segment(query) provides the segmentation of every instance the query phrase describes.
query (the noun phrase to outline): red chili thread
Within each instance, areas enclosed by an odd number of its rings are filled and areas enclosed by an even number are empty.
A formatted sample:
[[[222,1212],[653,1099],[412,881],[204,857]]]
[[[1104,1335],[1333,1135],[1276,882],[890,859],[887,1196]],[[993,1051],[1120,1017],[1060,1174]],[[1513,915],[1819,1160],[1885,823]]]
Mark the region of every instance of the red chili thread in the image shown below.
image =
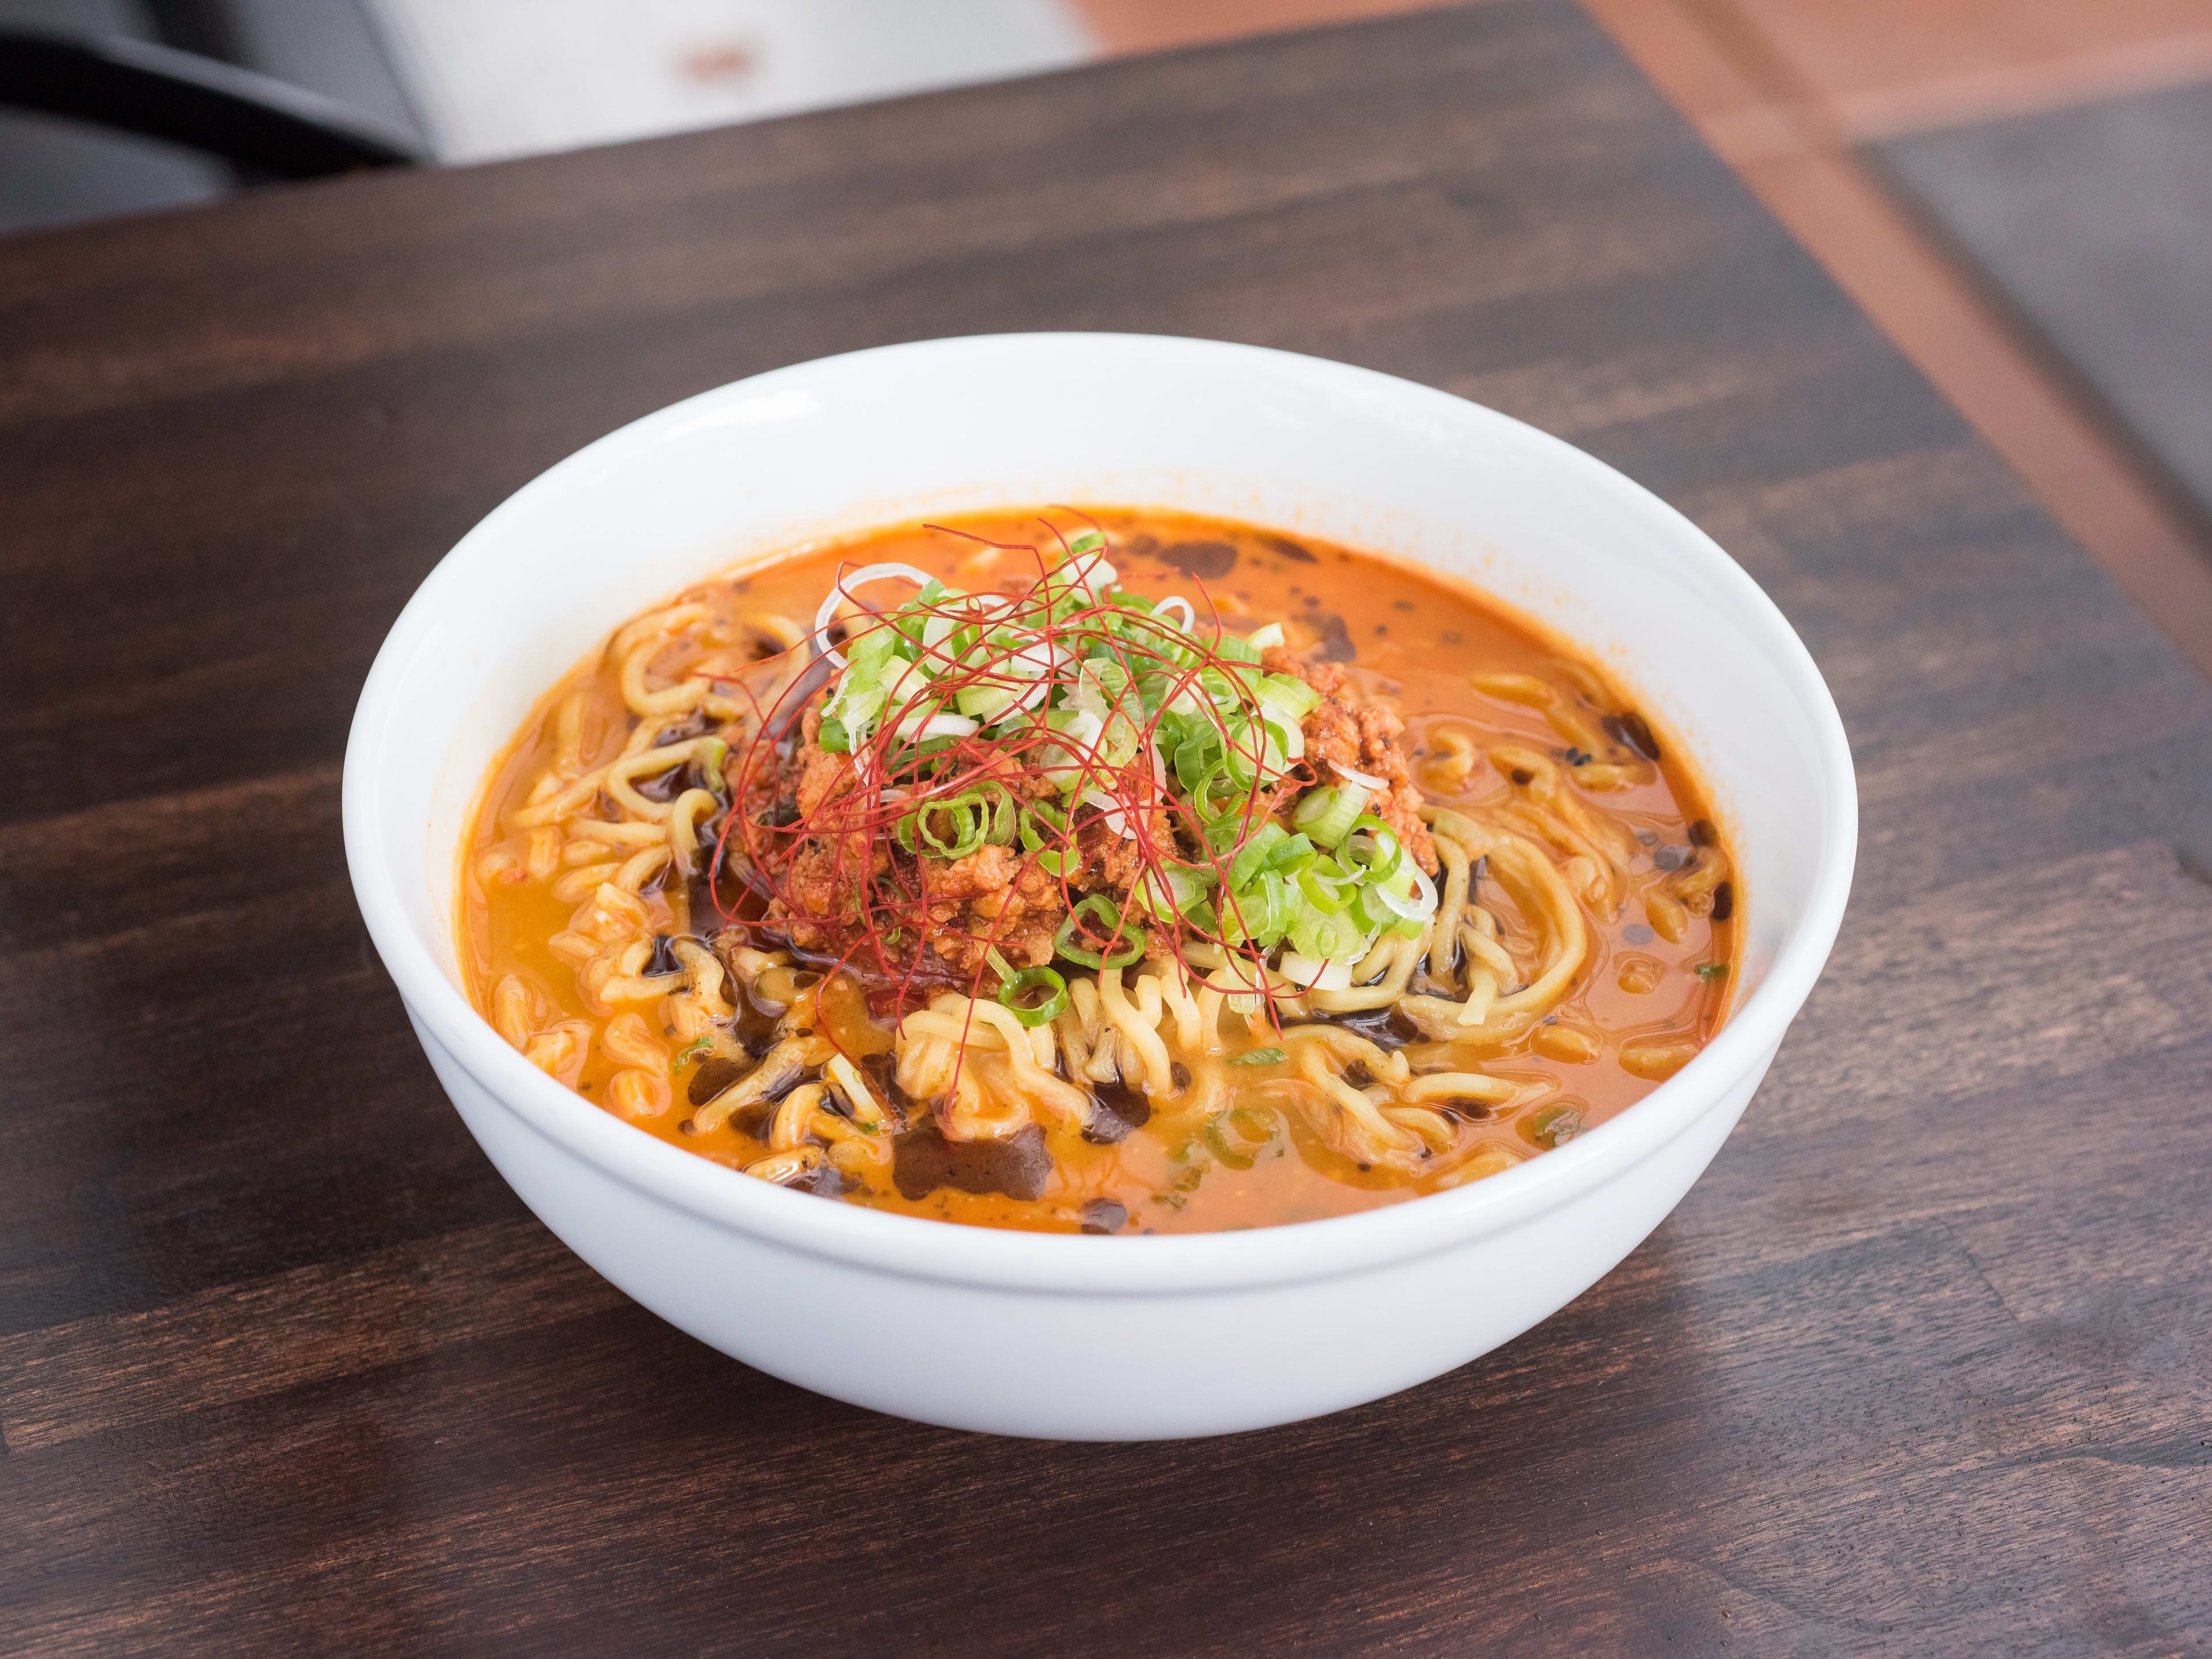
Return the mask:
[[[1249,980],[1277,1023],[1263,953],[1186,917],[1171,924],[1131,913],[1141,891],[1164,891],[1170,866],[1212,867],[1218,904],[1242,926],[1241,908],[1225,881],[1236,857],[1273,814],[1281,795],[1311,781],[1303,763],[1275,783],[1255,782],[1240,805],[1240,834],[1218,852],[1204,838],[1198,812],[1154,779],[1150,762],[1159,717],[1138,713],[1136,757],[1118,769],[1107,764],[1103,742],[1030,726],[987,742],[978,733],[952,738],[921,762],[907,754],[908,796],[885,803],[895,757],[914,745],[894,733],[920,699],[946,705],[963,690],[1015,687],[1035,680],[1003,649],[977,663],[961,664],[942,641],[922,653],[935,675],[904,704],[886,708],[811,805],[780,825],[757,818],[753,799],[763,786],[781,790],[787,744],[805,709],[787,705],[807,672],[789,673],[769,709],[745,687],[756,714],[731,780],[732,800],[705,874],[724,923],[755,935],[782,935],[823,968],[824,981],[848,968],[895,991],[899,1011],[918,1005],[918,985],[957,985],[958,975],[927,972],[924,947],[932,936],[995,950],[1008,943],[1005,912],[979,933],[952,925],[963,900],[932,899],[932,869],[947,867],[935,854],[906,853],[893,838],[899,821],[984,783],[1012,790],[1018,813],[1030,804],[1022,781],[1046,766],[1083,777],[1083,794],[1044,796],[1066,811],[1067,831],[1041,849],[1065,855],[1059,894],[1068,912],[1091,892],[1121,895],[1125,921],[1115,938],[1101,937],[1087,915],[1077,914],[1076,939],[1103,954],[1135,927],[1158,939],[1187,973],[1184,931],[1249,963]],[[1171,637],[1198,660],[1186,666],[1139,638],[1109,635],[1098,623],[1109,617],[1126,627],[1134,613],[1096,602],[1059,619],[1022,606],[1035,589],[988,595],[1001,608],[984,614],[970,610],[971,595],[950,596],[912,614],[909,620],[946,619],[948,641],[964,626],[1011,627],[1040,638],[1058,666],[1067,639],[1081,638],[1080,652],[1104,640],[1131,678],[1164,670],[1173,676],[1163,708],[1208,668],[1240,668],[1218,653],[1224,629],[1204,582],[1194,577],[1213,625],[1211,641],[1178,632]],[[1077,888],[1109,850],[1085,831],[1105,831],[1132,846],[1136,872],[1127,888]],[[1250,721],[1226,722],[1208,699],[1199,699],[1225,746],[1254,764]],[[726,867],[738,872],[761,912],[744,915],[724,904],[714,874]],[[830,854],[813,872],[830,902],[816,908],[794,878],[794,866],[811,847]],[[925,528],[1036,558],[1040,581],[1048,570],[1037,548],[932,524]],[[1005,893],[1021,894],[1041,853],[1023,851]],[[884,611],[866,611],[872,622],[847,629],[845,647],[872,629],[892,626]],[[800,929],[844,942],[834,953],[793,937]],[[979,952],[967,994],[980,997],[988,957]],[[1186,856],[1172,832],[1180,813],[1197,852]]]

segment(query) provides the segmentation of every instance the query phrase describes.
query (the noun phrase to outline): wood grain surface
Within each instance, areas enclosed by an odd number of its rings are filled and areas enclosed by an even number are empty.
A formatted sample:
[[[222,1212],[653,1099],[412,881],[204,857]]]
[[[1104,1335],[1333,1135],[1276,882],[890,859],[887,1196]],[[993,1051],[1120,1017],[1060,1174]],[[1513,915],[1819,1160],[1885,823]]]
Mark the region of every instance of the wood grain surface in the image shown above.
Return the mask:
[[[216,209],[0,243],[0,1650],[250,1653],[2212,1653],[2212,893],[2176,857],[2212,764],[2212,698],[1566,0],[1499,3],[558,159],[272,191]],[[442,1097],[360,927],[339,849],[337,770],[352,702],[377,643],[416,583],[481,514],[575,446],[672,399],[769,367],[893,339],[1047,327],[1127,329],[1243,338],[1351,360],[1491,402],[1598,453],[1706,526],[1781,602],[1829,676],[1856,746],[1866,820],[1857,894],[1832,965],[1741,1127],[1674,1217],[1590,1294],[1504,1350],[1408,1394],[1314,1423],[1215,1442],[1131,1447],[1034,1444],[933,1431],[827,1401],[723,1359],[624,1301],[544,1233],[493,1174]]]

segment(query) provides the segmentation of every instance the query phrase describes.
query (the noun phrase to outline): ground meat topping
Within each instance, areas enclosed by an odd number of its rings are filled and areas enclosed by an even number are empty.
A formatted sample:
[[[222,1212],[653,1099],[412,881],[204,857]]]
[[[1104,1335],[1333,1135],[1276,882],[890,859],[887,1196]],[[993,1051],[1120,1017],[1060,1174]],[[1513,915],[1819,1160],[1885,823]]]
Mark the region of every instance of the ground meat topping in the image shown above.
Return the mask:
[[[1322,762],[1337,763],[1386,781],[1388,793],[1370,803],[1369,811],[1389,825],[1423,870],[1433,876],[1441,869],[1432,840],[1418,815],[1422,799],[1399,741],[1404,732],[1404,721],[1393,706],[1381,701],[1358,704],[1350,673],[1339,663],[1307,661],[1280,646],[1265,652],[1262,665],[1271,672],[1296,675],[1322,694],[1322,700],[1303,722],[1307,758],[1324,783],[1331,781]]]
[[[810,836],[795,851],[766,919],[801,950],[845,956],[874,931],[865,898],[870,884],[888,878],[927,900],[929,939],[902,941],[910,962],[924,976],[981,977],[986,991],[997,986],[988,963],[994,950],[1012,967],[1043,966],[1054,959],[1055,939],[1073,901],[1096,892],[1123,903],[1146,866],[1139,837],[1094,819],[1080,826],[1065,876],[1048,875],[1019,848],[989,843],[957,860],[916,856],[882,836],[852,835]],[[1422,800],[1400,742],[1404,720],[1387,702],[1362,699],[1352,674],[1337,662],[1303,658],[1279,646],[1263,654],[1268,671],[1296,675],[1322,695],[1303,723],[1306,762],[1322,783],[1332,782],[1332,762],[1383,781],[1388,787],[1367,808],[1395,833],[1421,868],[1433,875],[1440,869],[1433,842],[1417,814]],[[823,692],[810,702],[775,774],[774,797],[790,805],[789,820],[816,822],[823,805],[854,791],[860,781],[851,756],[823,750],[818,743]],[[1146,828],[1151,844],[1186,860],[1203,856],[1201,849],[1161,811]],[[1049,783],[1008,762],[999,778],[1026,799],[1054,793]],[[1292,785],[1273,793],[1266,810],[1285,810],[1300,792]],[[1170,951],[1174,944],[1155,927],[1148,944],[1154,953]]]

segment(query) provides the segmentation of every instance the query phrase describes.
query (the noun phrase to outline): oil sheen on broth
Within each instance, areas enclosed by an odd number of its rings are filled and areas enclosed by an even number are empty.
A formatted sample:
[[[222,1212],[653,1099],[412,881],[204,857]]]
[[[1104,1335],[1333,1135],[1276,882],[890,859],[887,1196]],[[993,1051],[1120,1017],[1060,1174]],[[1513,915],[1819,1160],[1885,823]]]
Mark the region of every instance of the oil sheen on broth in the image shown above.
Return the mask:
[[[809,1192],[908,1214],[999,1227],[1137,1234],[1285,1224],[1400,1201],[1511,1168],[1622,1111],[1692,1057],[1724,1018],[1739,933],[1730,860],[1691,763],[1588,659],[1458,584],[1376,556],[1223,520],[1108,507],[1010,510],[803,548],[630,621],[547,696],[489,780],[460,874],[462,954],[473,1000],[510,1043],[585,1097],[689,1152]],[[841,570],[850,590],[813,633]]]

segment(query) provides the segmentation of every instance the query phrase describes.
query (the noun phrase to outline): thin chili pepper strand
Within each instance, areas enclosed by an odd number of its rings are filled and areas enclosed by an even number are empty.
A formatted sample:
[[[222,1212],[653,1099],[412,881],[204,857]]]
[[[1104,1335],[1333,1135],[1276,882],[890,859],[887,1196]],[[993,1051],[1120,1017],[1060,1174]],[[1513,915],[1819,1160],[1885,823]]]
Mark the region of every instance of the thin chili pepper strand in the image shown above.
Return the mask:
[[[896,965],[885,952],[885,936],[927,939],[932,929],[994,949],[1004,942],[1003,927],[981,934],[949,929],[930,914],[929,858],[911,857],[912,887],[896,853],[884,876],[852,872],[848,852],[854,842],[869,849],[910,811],[987,782],[1012,789],[999,775],[1010,759],[1018,772],[1030,750],[1049,747],[1054,768],[1094,773],[1085,786],[1113,799],[1111,810],[1079,798],[1069,805],[1065,851],[1076,854],[1081,831],[1119,810],[1138,855],[1139,875],[1128,898],[1159,880],[1170,864],[1213,867],[1223,905],[1241,920],[1225,878],[1237,854],[1273,814],[1268,798],[1282,786],[1255,782],[1242,805],[1243,831],[1228,847],[1216,852],[1200,832],[1198,813],[1152,778],[1148,756],[1158,733],[1158,714],[1146,717],[1138,726],[1138,757],[1123,768],[1108,767],[1101,744],[1032,727],[988,744],[970,734],[926,759],[938,773],[904,799],[885,804],[878,793],[891,775],[890,757],[907,743],[893,734],[912,703],[883,712],[864,748],[848,759],[842,776],[808,814],[782,826],[757,823],[744,809],[764,769],[780,763],[779,742],[804,708],[785,708],[805,673],[791,676],[769,710],[747,687],[757,715],[732,788],[733,805],[718,835],[708,875],[717,909],[727,925],[766,932],[780,924],[737,916],[723,902],[712,875],[730,860],[729,838],[738,830],[752,891],[782,904],[786,918],[832,929],[859,924],[860,929],[826,972],[853,967],[863,947],[872,948],[877,979],[897,984],[901,1008],[914,1003],[920,951]],[[1070,634],[1106,639],[1131,678],[1163,669],[1176,676],[1163,706],[1208,668],[1245,667],[1217,653],[1223,635],[1217,611],[1201,580],[1198,589],[1213,618],[1212,646],[1184,635],[1200,659],[1188,667],[1174,662],[1157,646],[1105,635],[1101,618],[1127,619],[1131,613],[1097,603],[1059,620],[1024,618],[1018,608],[1028,589],[1008,614],[979,618],[961,601],[927,607],[921,615],[965,624],[1020,627],[1055,647]],[[811,840],[832,848],[831,890],[851,896],[851,908],[817,914],[799,906],[785,876],[798,851]],[[963,668],[939,645],[927,651],[943,669],[918,696],[942,703],[963,689],[1008,680],[1006,654]],[[1264,953],[1206,932],[1187,919],[1158,928],[1187,974],[1183,930],[1250,963],[1272,1024],[1278,993],[1267,986]],[[1186,859],[1170,840],[1164,850],[1155,831],[1154,814],[1182,811],[1201,852]],[[1250,762],[1258,759],[1243,743],[1250,730],[1231,731],[1209,702],[1204,705],[1225,746]],[[1071,880],[1085,862],[1070,856],[1058,878],[1063,902],[1071,911],[1080,896]],[[1035,544],[1003,543],[939,526],[930,526],[994,548],[1029,552],[1046,569]],[[1115,942],[1092,934],[1088,916],[1078,914],[1077,936],[1103,950]],[[1038,854],[1026,854],[1012,878],[1018,885],[1034,867]],[[970,997],[979,995],[988,960],[971,977]],[[1067,544],[1056,527],[1043,520],[1064,550]]]

